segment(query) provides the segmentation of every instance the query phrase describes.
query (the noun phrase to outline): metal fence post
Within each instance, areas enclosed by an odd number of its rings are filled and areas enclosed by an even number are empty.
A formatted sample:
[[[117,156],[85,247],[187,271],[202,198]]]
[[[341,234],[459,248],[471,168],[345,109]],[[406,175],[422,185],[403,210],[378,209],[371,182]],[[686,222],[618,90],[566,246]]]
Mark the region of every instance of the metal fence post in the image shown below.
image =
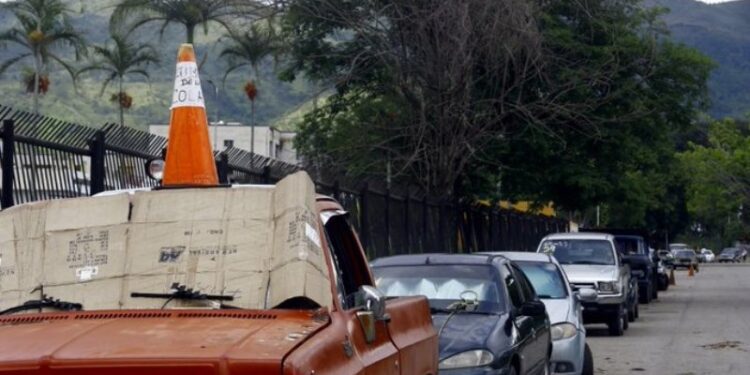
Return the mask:
[[[360,197],[360,237],[362,245],[370,259],[373,259],[373,255],[370,250],[369,241],[369,232],[370,230],[368,216],[368,203],[367,196],[368,190],[368,186],[366,182],[361,190]]]
[[[437,251],[453,253],[453,249],[446,245],[449,243],[446,240],[446,232],[445,217],[446,213],[445,206],[445,202],[441,201],[438,207],[438,215],[439,223],[438,232],[439,242],[438,246],[441,248]]]
[[[405,193],[404,206],[404,230],[406,249],[407,253],[410,254],[412,253],[411,239],[410,228],[410,191],[408,185]]]
[[[13,120],[8,119],[3,121],[2,136],[2,153],[0,162],[2,170],[2,182],[0,200],[0,206],[4,209],[14,205],[13,189],[14,171],[13,162],[15,151],[14,122]]]
[[[94,139],[89,140],[89,148],[91,161],[90,186],[90,194],[94,195],[105,190],[105,160],[106,156],[105,139],[105,135],[103,131],[100,130],[95,133]]]
[[[339,182],[337,179],[333,184],[332,190],[334,200],[340,201],[340,187]]]
[[[271,168],[268,166],[264,166],[266,167],[263,167],[262,175],[262,179],[264,184],[270,184],[272,183],[271,176]]]
[[[428,252],[429,245],[427,241],[428,233],[428,206],[427,197],[428,196],[424,195],[421,203],[422,207],[422,229],[420,239],[421,252],[424,253]]]
[[[385,194],[385,230],[387,253],[389,255],[393,255],[393,250],[391,240],[391,227],[390,208],[391,194],[390,187],[387,187]]]
[[[229,170],[228,155],[224,152],[219,153],[219,158],[216,162],[217,172],[220,183],[225,184],[230,184],[229,177]]]

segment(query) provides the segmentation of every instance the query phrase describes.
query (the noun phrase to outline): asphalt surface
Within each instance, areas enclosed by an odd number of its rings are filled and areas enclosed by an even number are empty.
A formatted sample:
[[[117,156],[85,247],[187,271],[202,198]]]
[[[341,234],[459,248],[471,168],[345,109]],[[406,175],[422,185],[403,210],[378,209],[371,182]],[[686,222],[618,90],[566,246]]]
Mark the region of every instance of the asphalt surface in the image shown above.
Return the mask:
[[[647,305],[640,305],[640,318],[632,324],[623,337],[609,337],[604,325],[587,325],[588,342],[593,352],[595,373],[605,375],[635,374],[674,375],[733,374],[750,374],[750,263],[724,265],[714,264],[701,266],[700,272],[690,278],[684,270],[675,271],[677,285],[664,292],[660,292],[658,300]]]

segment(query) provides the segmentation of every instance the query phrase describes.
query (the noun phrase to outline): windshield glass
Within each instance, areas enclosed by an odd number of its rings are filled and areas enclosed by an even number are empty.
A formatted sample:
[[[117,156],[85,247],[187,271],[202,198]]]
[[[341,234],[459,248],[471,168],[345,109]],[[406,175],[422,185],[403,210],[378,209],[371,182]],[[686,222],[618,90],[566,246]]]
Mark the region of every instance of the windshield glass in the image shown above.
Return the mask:
[[[695,254],[693,251],[689,250],[681,250],[676,253],[676,256],[681,257],[691,257],[695,255]]]
[[[687,248],[687,245],[683,244],[670,244],[669,247],[671,251],[683,250]]]
[[[560,271],[555,264],[546,262],[518,261],[517,264],[531,282],[539,298],[546,299],[565,299],[568,295],[564,279]]]
[[[727,249],[723,249],[721,253],[723,255],[733,255],[739,250],[732,248],[725,248]]]
[[[615,256],[610,242],[605,240],[571,239],[566,239],[562,240],[551,240],[545,241],[542,245],[543,252],[551,252],[560,264],[579,264],[602,265],[615,265]]]
[[[489,265],[419,265],[417,266],[398,266],[374,267],[373,271],[377,287],[388,297],[423,295],[429,299],[431,306],[445,307],[454,302],[461,300],[462,294],[468,291],[475,293],[479,303],[479,310],[492,311],[500,311],[503,299],[499,289],[497,271]]]
[[[615,237],[615,245],[617,249],[620,253],[628,255],[639,254],[644,254],[643,247],[644,246],[640,246],[640,239],[636,237],[621,237],[617,236],[619,237]]]

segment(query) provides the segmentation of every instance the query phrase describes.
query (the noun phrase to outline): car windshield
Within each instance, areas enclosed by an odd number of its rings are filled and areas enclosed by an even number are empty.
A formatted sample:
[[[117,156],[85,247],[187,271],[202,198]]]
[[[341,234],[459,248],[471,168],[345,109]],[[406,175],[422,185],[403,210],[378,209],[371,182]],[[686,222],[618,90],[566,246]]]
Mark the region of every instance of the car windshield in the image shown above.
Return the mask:
[[[636,237],[624,236],[615,236],[615,245],[620,253],[628,255],[639,254],[644,254],[643,247],[644,246],[640,246],[640,238]]]
[[[721,253],[723,255],[734,255],[739,250],[732,248],[725,248],[727,249],[723,249]]]
[[[676,253],[676,256],[681,257],[691,257],[695,255],[695,254],[693,251],[689,250],[681,250]]]
[[[562,239],[560,240],[547,240],[542,245],[542,251],[546,253],[552,253],[560,264],[578,264],[601,265],[615,265],[615,257],[611,242],[604,240],[574,239]]]
[[[468,295],[472,298],[475,294],[479,304],[478,310],[483,311],[501,312],[503,304],[503,299],[499,289],[497,271],[489,265],[412,265],[408,266],[396,266],[374,267],[373,271],[377,287],[388,297],[423,295],[429,299],[431,306],[445,307],[454,302],[460,300]]]
[[[531,282],[539,298],[546,299],[563,299],[568,296],[565,279],[556,265],[552,263],[546,262],[518,261],[517,264]]]

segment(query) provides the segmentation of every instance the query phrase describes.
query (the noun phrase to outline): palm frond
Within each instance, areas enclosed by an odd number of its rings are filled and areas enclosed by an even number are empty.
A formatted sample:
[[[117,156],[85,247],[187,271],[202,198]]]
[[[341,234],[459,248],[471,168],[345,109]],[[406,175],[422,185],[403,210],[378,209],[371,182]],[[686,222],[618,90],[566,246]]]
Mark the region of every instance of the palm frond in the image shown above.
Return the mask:
[[[0,64],[0,76],[5,73],[6,70],[13,65],[27,57],[31,56],[31,53],[25,53],[20,55],[19,55],[9,59]]]

